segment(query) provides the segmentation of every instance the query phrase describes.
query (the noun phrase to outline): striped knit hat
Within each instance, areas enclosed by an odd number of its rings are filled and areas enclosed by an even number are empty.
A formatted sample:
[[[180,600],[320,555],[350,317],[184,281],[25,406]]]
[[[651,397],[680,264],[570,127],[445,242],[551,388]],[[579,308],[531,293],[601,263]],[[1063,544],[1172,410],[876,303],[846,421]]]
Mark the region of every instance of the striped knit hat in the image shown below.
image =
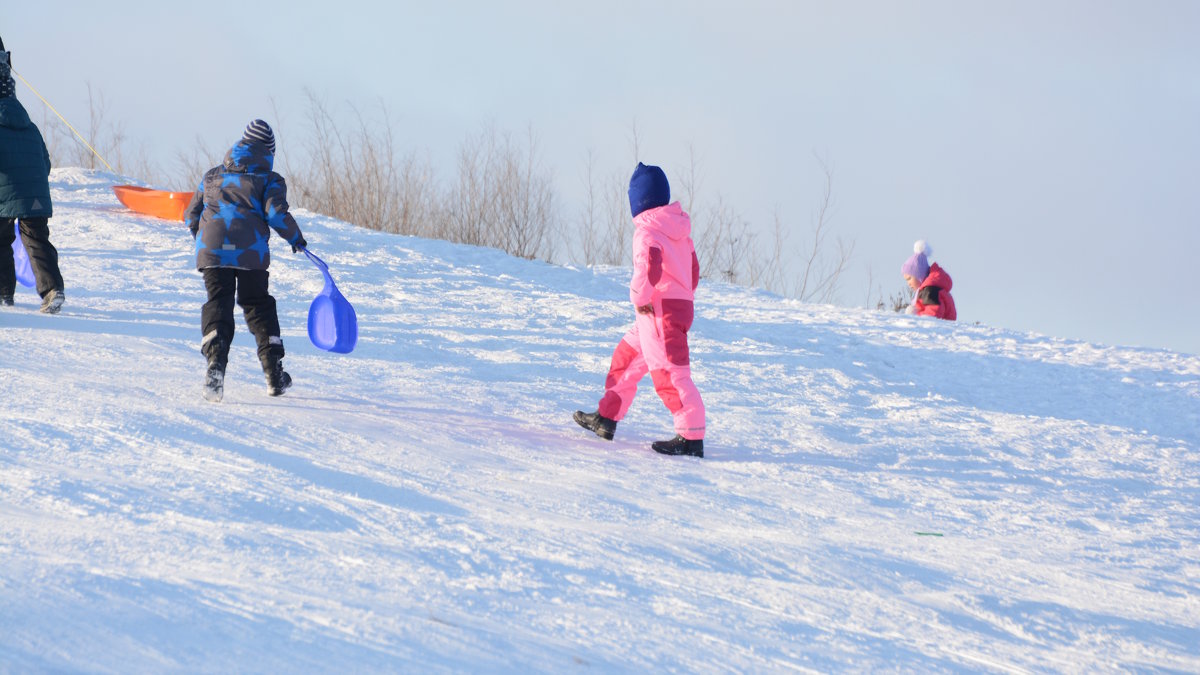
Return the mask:
[[[255,119],[247,126],[243,136],[243,140],[250,143],[259,143],[266,146],[270,150],[272,154],[275,152],[275,139],[271,128],[266,122],[260,119]]]

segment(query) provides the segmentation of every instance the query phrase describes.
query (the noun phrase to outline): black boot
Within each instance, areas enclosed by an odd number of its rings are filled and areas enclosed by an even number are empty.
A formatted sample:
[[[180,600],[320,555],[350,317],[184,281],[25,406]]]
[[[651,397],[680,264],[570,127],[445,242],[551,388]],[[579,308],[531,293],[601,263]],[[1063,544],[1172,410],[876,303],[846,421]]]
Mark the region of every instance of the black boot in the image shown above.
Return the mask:
[[[682,455],[699,457],[703,458],[703,440],[688,440],[677,434],[673,439],[665,441],[659,441],[652,443],[652,449],[661,454],[672,455]]]
[[[602,438],[608,440],[612,440],[614,436],[617,422],[613,420],[600,415],[598,411],[594,413],[585,413],[581,411],[576,411],[573,416],[574,420],[582,427],[595,433]]]
[[[225,372],[225,363],[215,360],[210,360],[206,372],[204,388],[204,395],[205,399],[211,402],[220,402],[223,397],[223,384]]]
[[[281,359],[276,360],[272,359],[264,367],[264,372],[266,377],[268,392],[269,396],[280,396],[291,386],[292,380],[290,376],[283,368]]]
[[[213,330],[202,343],[201,350],[207,361],[207,365],[203,395],[207,401],[214,402],[220,402],[223,397],[223,385],[228,355],[229,344],[218,336]]]

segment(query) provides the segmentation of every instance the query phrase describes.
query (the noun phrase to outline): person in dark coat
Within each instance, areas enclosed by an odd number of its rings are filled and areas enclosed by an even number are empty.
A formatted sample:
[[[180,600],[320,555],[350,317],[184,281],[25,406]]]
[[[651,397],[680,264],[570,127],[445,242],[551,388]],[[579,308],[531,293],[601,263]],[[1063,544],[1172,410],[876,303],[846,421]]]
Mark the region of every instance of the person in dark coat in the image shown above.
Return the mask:
[[[242,138],[229,149],[222,164],[206,171],[183,217],[196,242],[196,267],[203,275],[208,297],[201,314],[202,341],[201,352],[208,358],[205,397],[218,402],[223,395],[224,375],[235,327],[233,312],[234,301],[241,306],[248,328],[255,337],[270,396],[278,396],[291,385],[291,377],[282,367],[283,349],[275,299],[269,294],[269,238],[272,230],[298,252],[307,246],[298,225],[289,212],[284,178],[272,170],[276,143],[269,124],[256,118],[247,127]]]
[[[58,265],[58,252],[49,239],[48,219],[53,215],[49,186],[50,159],[41,133],[15,95],[15,84],[11,70],[11,56],[0,39],[0,305],[13,306],[16,283],[16,274],[12,249],[18,227],[34,273],[37,292],[42,299],[41,312],[53,314],[59,312],[65,299],[63,279]]]

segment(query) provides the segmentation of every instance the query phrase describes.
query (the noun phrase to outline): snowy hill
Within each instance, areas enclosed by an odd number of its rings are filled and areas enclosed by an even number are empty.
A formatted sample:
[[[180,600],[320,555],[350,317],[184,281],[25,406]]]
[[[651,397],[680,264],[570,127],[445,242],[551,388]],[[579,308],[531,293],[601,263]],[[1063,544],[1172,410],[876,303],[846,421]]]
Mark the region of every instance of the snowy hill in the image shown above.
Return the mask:
[[[670,419],[647,381],[613,444],[590,436],[571,423],[573,409],[595,409],[612,348],[631,319],[623,269],[568,269],[510,258],[494,251],[376,233],[301,212],[299,224],[359,313],[361,341],[353,354],[338,357],[313,349],[304,333],[307,304],[322,286],[318,270],[277,243],[271,275],[295,387],[281,398],[269,398],[241,314],[222,404],[203,401],[198,311],[205,297],[183,226],[130,214],[111,195],[112,176],[65,168],[51,176],[56,209],[50,233],[61,254],[68,301],[59,317],[37,314],[35,294],[21,287],[15,307],[0,312],[0,671],[197,672],[409,671],[545,672],[1035,671],[1200,670],[1200,356],[1093,344],[876,312],[807,305],[736,287],[702,283],[692,341],[694,375],[710,413],[705,460],[657,456],[647,443],[670,435]]]

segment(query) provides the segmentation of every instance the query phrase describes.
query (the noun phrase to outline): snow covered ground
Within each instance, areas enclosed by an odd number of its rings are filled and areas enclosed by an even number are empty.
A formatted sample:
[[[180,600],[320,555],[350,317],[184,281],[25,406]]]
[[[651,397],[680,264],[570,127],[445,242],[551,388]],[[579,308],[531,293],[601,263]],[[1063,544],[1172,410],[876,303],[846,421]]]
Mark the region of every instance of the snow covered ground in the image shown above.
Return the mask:
[[[1200,671],[1200,357],[1155,350],[1111,347],[980,326],[792,302],[744,288],[702,283],[692,340],[694,373],[710,413],[705,459],[662,457],[648,450],[648,442],[670,436],[670,418],[647,383],[612,444],[573,425],[571,411],[596,407],[612,347],[631,320],[624,269],[569,269],[511,258],[495,251],[375,233],[301,211],[300,226],[359,313],[360,343],[352,355],[327,355],[308,344],[306,305],[322,286],[316,267],[277,244],[271,273],[295,387],[282,398],[269,398],[241,315],[222,404],[204,402],[198,323],[203,290],[182,225],[136,216],[117,204],[109,175],[64,168],[53,173],[52,239],[60,250],[68,300],[60,316],[38,315],[36,295],[23,287],[0,321],[0,671],[134,672],[469,671],[475,672]]]

